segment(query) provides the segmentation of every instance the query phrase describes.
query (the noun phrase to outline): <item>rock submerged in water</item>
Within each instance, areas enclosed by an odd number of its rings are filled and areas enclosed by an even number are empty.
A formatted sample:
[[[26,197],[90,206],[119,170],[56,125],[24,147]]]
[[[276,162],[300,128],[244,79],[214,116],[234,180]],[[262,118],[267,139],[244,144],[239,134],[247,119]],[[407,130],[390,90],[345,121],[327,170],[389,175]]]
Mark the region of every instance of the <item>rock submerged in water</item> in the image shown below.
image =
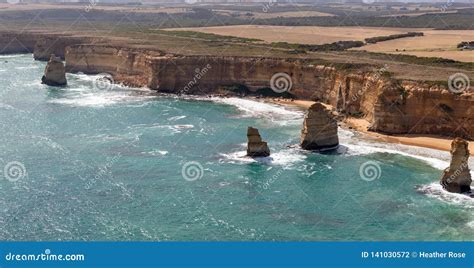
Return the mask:
[[[316,103],[311,105],[306,114],[304,120],[301,138],[301,147],[306,150],[330,150],[335,149],[339,146],[338,133],[338,128],[337,121],[331,110],[321,103]]]
[[[248,141],[247,152],[247,156],[254,157],[266,157],[270,155],[270,151],[268,146],[266,142],[262,141],[261,137],[259,133],[258,129],[252,127],[248,127],[247,135]]]
[[[471,190],[470,186],[472,182],[470,171],[468,165],[469,153],[468,142],[461,138],[455,138],[451,144],[451,153],[452,159],[449,167],[445,169],[440,182],[444,189],[450,192],[457,193],[469,193]]]
[[[57,57],[53,54],[48,62],[46,66],[44,74],[42,78],[42,83],[51,86],[63,86],[67,85],[67,82],[65,74],[65,67],[63,63],[59,57]]]

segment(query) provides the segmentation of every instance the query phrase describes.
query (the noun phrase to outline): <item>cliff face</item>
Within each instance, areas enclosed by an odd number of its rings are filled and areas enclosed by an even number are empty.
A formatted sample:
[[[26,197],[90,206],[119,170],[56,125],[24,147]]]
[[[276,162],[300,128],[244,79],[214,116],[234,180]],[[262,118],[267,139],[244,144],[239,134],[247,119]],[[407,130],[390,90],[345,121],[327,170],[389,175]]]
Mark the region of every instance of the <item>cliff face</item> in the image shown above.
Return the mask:
[[[64,60],[65,56],[66,47],[83,43],[88,43],[94,40],[92,38],[82,37],[74,37],[49,35],[45,35],[37,38],[35,44],[33,53],[35,60],[40,60],[44,61],[49,60],[50,55],[53,54],[60,58]]]
[[[454,94],[443,88],[438,86],[426,86],[414,83],[405,83],[383,91],[374,103],[374,110],[373,123],[370,129],[380,132],[393,133],[430,134],[453,135],[472,139],[474,135],[474,94],[471,92],[458,95]]]
[[[463,137],[474,137],[474,93],[454,94],[439,86],[429,86],[414,82],[400,83],[383,76],[374,71],[341,71],[329,66],[303,64],[302,62],[268,58],[223,57],[211,56],[182,56],[164,55],[158,52],[140,51],[131,49],[89,45],[79,45],[68,48],[66,53],[67,71],[91,73],[107,72],[113,74],[116,82],[122,82],[128,85],[143,86],[169,93],[202,94],[223,93],[222,89],[243,86],[252,91],[264,88],[271,88],[272,77],[283,73],[288,75],[291,81],[290,93],[300,99],[319,101],[330,104],[340,112],[348,115],[363,116],[372,123],[370,130],[387,133],[397,133],[455,135]]]
[[[0,33],[0,54],[4,54],[27,53],[32,53],[37,39],[37,35],[31,34],[21,34],[5,32]]]
[[[0,42],[1,54],[14,53],[34,53],[36,59],[45,60],[52,54],[65,57],[67,72],[108,73],[114,77],[115,82],[138,87],[144,86],[164,92],[190,94],[201,94],[224,93],[230,94],[241,93],[240,89],[245,88],[251,91],[272,88],[273,77],[286,78],[291,86],[286,88],[296,98],[323,102],[332,105],[341,113],[353,116],[364,117],[371,123],[370,129],[374,131],[397,134],[408,133],[415,134],[437,134],[450,136],[454,135],[471,139],[474,135],[474,93],[453,94],[444,87],[427,85],[416,82],[398,82],[382,75],[376,70],[342,70],[329,66],[309,64],[295,60],[260,58],[206,56],[185,56],[167,55],[158,50],[127,48],[122,46],[85,44],[93,40],[89,38],[61,37],[42,34],[17,34],[1,33]]]
[[[66,62],[66,72],[82,72],[90,74],[107,73],[111,74],[116,82],[138,87],[147,86],[149,83],[151,72],[149,58],[161,54],[158,52],[152,52],[126,48],[120,48],[112,46],[80,45],[67,47],[65,56]]]

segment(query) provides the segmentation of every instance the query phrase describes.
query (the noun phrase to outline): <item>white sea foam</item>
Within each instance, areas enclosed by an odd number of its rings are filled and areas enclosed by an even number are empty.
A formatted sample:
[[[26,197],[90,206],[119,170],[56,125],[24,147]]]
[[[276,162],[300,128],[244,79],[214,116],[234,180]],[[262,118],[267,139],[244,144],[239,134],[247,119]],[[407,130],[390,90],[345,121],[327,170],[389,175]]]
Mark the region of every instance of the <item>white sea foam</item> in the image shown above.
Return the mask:
[[[0,59],[16,58],[24,56],[24,54],[14,54],[10,55],[0,55]]]
[[[175,121],[186,118],[186,116],[174,116],[167,119],[169,121]]]
[[[474,229],[474,221],[470,221],[472,222],[469,222],[466,224],[469,228]]]
[[[362,137],[357,137],[352,131],[341,129],[339,129],[340,143],[349,149],[345,153],[348,155],[368,155],[376,153],[382,153],[397,154],[421,160],[435,168],[442,170],[449,166],[450,158],[449,152],[432,149],[400,144],[390,143],[386,143],[365,139]]]
[[[252,158],[246,156],[246,150],[241,150],[226,154],[224,153],[220,154],[222,158],[218,161],[226,163],[238,163],[242,164],[249,163],[261,163],[271,165],[277,165],[289,168],[294,164],[305,160],[307,157],[298,150],[300,149],[291,148],[285,149],[272,153],[270,157],[260,157]]]
[[[429,184],[420,186],[417,190],[420,192],[437,199],[451,204],[456,204],[470,209],[474,208],[474,199],[466,195],[453,193],[447,191],[443,189],[443,187],[437,182]]]
[[[66,93],[60,98],[53,99],[48,102],[53,103],[73,106],[86,107],[102,107],[116,104],[120,103],[139,102],[148,99],[154,98],[154,96],[140,95],[134,94],[133,90],[123,91],[117,91],[89,92],[83,87],[76,87],[67,92],[70,89],[65,89]]]
[[[143,154],[153,156],[163,156],[168,154],[168,151],[160,150],[151,150],[153,151],[143,152],[141,153]]]
[[[276,104],[272,104],[256,100],[245,99],[239,98],[229,98],[213,97],[209,99],[218,103],[222,103],[234,106],[238,109],[244,113],[244,116],[261,118],[262,117],[276,119],[302,119],[304,114],[303,112]]]
[[[98,89],[93,86],[93,82],[100,78],[100,75],[71,74],[67,74],[70,81],[69,85],[67,87],[59,89],[61,94],[60,97],[50,100],[49,103],[53,103],[81,107],[102,107],[122,103],[130,103],[139,102],[148,99],[154,98],[154,96],[147,93],[152,93],[151,90],[144,88],[131,88],[114,84],[110,90],[106,89]]]
[[[40,68],[39,66],[24,66],[20,67],[14,67],[14,69],[21,70],[37,69],[41,69]]]

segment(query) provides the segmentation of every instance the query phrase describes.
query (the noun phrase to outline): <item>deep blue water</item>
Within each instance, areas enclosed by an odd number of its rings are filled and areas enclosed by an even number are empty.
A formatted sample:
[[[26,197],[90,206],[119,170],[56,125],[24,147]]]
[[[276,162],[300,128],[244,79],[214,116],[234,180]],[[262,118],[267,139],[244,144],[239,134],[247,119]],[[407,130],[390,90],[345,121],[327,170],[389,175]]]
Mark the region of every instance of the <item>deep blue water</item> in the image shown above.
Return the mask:
[[[188,98],[160,95],[145,89],[132,89],[97,82],[97,76],[67,74],[69,85],[64,88],[53,88],[39,84],[45,63],[33,61],[31,55],[0,56],[0,171],[0,240],[267,240],[288,241],[365,240],[474,240],[474,203],[470,199],[444,192],[438,185],[441,169],[448,165],[446,153],[413,147],[376,143],[348,130],[340,129],[341,145],[338,153],[322,154],[305,152],[297,148],[303,115],[302,111],[255,101],[232,98],[224,99]],[[247,125],[257,127],[271,148],[272,156],[256,161],[244,157]]]

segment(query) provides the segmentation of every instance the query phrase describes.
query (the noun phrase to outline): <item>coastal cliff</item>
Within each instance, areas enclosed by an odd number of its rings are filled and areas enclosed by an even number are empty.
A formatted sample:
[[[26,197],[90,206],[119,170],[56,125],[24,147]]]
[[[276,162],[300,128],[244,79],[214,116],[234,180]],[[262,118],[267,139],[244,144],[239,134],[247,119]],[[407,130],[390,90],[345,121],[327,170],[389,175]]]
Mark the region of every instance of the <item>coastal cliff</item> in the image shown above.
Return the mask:
[[[66,71],[74,73],[79,72],[90,74],[106,73],[111,74],[116,82],[130,86],[141,87],[148,86],[150,80],[152,75],[152,69],[149,61],[151,57],[161,55],[160,51],[151,51],[128,48],[122,48],[114,46],[82,45],[75,45],[67,48],[65,53],[66,65]]]
[[[202,94],[241,95],[270,92],[275,96],[291,96],[298,99],[317,101],[332,105],[342,115],[364,118],[371,123],[369,129],[373,131],[391,134],[431,134],[449,136],[454,135],[470,139],[474,136],[474,95],[473,91],[454,94],[442,85],[429,85],[422,82],[394,80],[383,68],[374,67],[343,69],[324,62],[310,62],[291,59],[223,56],[187,56],[167,54],[157,49],[129,47],[110,44],[91,44],[91,38],[62,37],[40,34],[4,34],[0,39],[3,49],[0,53],[34,53],[35,58],[42,60],[48,55],[53,54],[65,57],[67,72],[82,72],[90,74],[107,73],[112,75],[116,83],[139,87],[146,87],[163,92],[181,94]],[[272,92],[272,78],[279,75],[288,78],[290,86],[282,92]]]
[[[184,94],[241,94],[244,87],[249,93],[271,88],[271,80],[273,76],[286,73],[291,80],[291,88],[286,91],[297,99],[318,101],[332,105],[342,114],[364,118],[371,123],[370,130],[390,134],[433,134],[449,136],[454,135],[469,138],[474,136],[474,93],[453,94],[441,85],[427,85],[416,82],[400,82],[380,73],[380,70],[340,70],[331,66],[309,64],[295,60],[268,58],[201,56],[185,56],[165,55],[159,52],[143,51],[127,48],[118,48],[110,46],[79,45],[68,47],[66,55],[67,71],[91,73],[109,72],[113,75],[116,82],[137,86],[145,86],[162,92]]]

